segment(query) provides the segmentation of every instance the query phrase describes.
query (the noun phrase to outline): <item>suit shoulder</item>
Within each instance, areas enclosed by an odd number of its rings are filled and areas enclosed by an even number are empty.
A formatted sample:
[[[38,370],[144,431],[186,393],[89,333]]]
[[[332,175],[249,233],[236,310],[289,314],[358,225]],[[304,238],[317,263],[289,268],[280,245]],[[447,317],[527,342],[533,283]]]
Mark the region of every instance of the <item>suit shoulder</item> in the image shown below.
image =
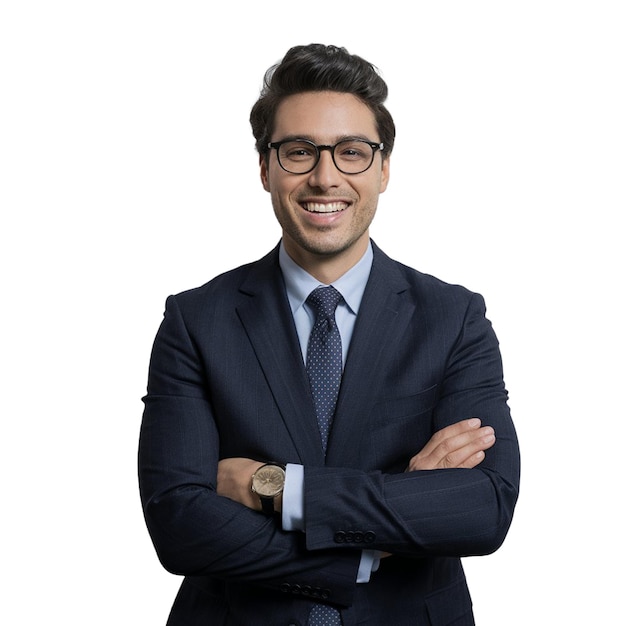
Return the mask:
[[[471,299],[475,294],[464,286],[447,282],[430,274],[424,273],[388,256],[372,241],[374,252],[374,267],[376,272],[380,274],[384,282],[402,289],[408,287],[413,291],[450,296],[463,299]]]
[[[397,261],[393,261],[401,275],[406,280],[409,285],[411,290],[423,298],[451,299],[459,302],[468,302],[474,298],[482,299],[481,295],[469,289],[462,285],[448,282],[430,274],[422,272],[416,269]]]
[[[261,259],[245,264],[217,275],[203,285],[180,292],[170,297],[175,300],[180,307],[187,308],[205,307],[208,303],[223,303],[231,301],[237,297],[242,287],[250,277],[261,276],[268,274],[273,275],[274,268],[278,268],[277,255],[274,250]]]
[[[222,273],[215,276],[205,283],[199,286],[185,290],[171,296],[180,302],[192,302],[203,299],[210,296],[228,291],[236,291],[247,275],[254,264],[248,263]]]

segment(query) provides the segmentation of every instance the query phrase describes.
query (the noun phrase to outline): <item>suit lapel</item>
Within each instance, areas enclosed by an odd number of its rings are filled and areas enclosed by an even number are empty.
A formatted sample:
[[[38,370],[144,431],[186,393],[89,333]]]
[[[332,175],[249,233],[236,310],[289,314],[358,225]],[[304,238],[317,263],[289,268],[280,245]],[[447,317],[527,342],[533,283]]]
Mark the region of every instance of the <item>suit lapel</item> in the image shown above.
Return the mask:
[[[299,461],[305,465],[323,465],[324,461],[314,407],[293,320],[278,263],[278,253],[276,249],[251,267],[251,272],[240,288],[242,298],[237,307],[237,312],[251,343],[268,383],[288,432],[300,457]]]
[[[395,263],[374,246],[374,262],[359,311],[348,354],[329,442],[326,460],[328,465],[358,467],[362,465],[359,458],[361,447],[358,440],[367,427],[365,420],[370,411],[374,395],[378,387],[378,372],[387,370],[387,362],[397,351],[397,345],[402,340],[403,332],[415,310],[415,303],[407,295],[408,285]]]

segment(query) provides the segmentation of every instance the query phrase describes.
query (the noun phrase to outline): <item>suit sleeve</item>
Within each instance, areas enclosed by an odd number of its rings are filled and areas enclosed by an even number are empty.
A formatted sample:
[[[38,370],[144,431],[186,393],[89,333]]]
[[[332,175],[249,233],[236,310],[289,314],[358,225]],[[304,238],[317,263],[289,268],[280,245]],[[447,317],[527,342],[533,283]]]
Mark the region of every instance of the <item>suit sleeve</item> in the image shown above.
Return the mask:
[[[451,469],[392,474],[359,471],[347,468],[305,468],[305,519],[307,547],[314,549],[349,547],[362,542],[368,547],[408,556],[461,556],[487,554],[496,550],[504,540],[511,522],[519,488],[519,453],[517,440],[508,406],[498,342],[485,313],[484,300],[476,293],[469,301],[458,336],[446,360],[439,386],[438,400],[432,412],[432,433],[460,420],[476,416],[496,430],[496,444],[486,454],[485,460],[474,469]]]
[[[340,604],[350,604],[354,590],[359,558],[359,551],[339,555],[333,550],[310,552],[306,547],[303,534],[283,532],[272,519],[216,494],[217,465],[219,460],[219,436],[206,383],[207,372],[203,368],[174,297],[169,297],[165,317],[155,340],[151,361],[139,445],[139,484],[146,523],[158,555],[164,567],[173,573],[196,576],[209,576],[223,580],[252,583],[284,591],[322,588],[326,598]]]

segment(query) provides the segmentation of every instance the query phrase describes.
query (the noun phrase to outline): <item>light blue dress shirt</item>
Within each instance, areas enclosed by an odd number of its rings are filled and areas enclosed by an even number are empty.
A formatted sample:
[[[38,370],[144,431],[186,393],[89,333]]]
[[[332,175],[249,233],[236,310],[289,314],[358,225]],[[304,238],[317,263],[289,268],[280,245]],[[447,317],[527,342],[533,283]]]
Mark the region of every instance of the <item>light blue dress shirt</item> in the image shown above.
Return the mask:
[[[304,362],[306,362],[308,340],[315,321],[315,313],[306,301],[310,293],[319,286],[325,286],[293,261],[281,243],[279,251],[279,263],[284,279],[288,298],[295,324]],[[344,297],[337,307],[335,317],[342,341],[342,357],[344,367],[353,331],[355,322],[373,262],[373,253],[371,243],[359,262],[332,284]],[[282,524],[284,530],[290,531],[303,530],[304,508],[303,494],[304,466],[288,463],[283,494]],[[371,574],[378,566],[378,552],[364,549],[357,577],[357,583],[368,582]]]
[[[294,319],[304,361],[306,363],[308,339],[315,321],[315,314],[311,307],[305,301],[312,291],[319,286],[325,286],[294,262],[284,249],[281,243],[279,254],[279,261],[286,286],[287,294]],[[338,305],[335,315],[337,325],[341,336],[343,365],[345,365],[347,355],[357,315],[369,276],[373,260],[373,254],[371,243],[359,262],[332,284],[343,296],[343,301]]]

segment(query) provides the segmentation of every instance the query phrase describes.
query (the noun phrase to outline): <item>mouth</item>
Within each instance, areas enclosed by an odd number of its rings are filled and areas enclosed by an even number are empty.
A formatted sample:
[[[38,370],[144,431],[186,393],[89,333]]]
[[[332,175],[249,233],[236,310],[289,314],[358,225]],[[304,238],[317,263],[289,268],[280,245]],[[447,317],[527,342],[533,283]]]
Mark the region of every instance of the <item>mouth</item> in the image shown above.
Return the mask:
[[[300,203],[303,209],[310,213],[325,214],[341,212],[346,209],[349,205],[346,201],[335,201],[333,202],[306,202]]]

